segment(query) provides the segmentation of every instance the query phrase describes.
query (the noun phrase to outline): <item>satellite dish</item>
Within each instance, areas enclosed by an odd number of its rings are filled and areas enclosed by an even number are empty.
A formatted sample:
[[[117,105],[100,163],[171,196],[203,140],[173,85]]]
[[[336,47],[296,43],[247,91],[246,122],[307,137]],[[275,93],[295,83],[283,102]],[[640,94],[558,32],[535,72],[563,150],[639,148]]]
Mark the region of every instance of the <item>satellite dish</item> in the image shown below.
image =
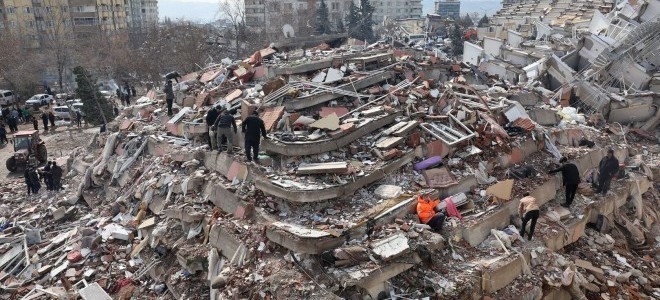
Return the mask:
[[[282,28],[283,33],[285,37],[286,38],[290,38],[295,37],[295,33],[293,27],[289,24],[285,24]]]

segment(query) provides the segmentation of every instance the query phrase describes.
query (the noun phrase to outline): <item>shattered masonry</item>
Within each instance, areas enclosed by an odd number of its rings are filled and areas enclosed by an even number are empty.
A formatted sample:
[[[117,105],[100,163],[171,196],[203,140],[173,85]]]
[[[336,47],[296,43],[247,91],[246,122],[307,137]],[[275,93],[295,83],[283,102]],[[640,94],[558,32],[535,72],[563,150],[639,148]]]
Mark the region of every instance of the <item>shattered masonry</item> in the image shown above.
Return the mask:
[[[658,47],[660,40],[657,1],[623,1],[613,8],[604,1],[591,1],[584,7],[569,7],[565,1],[506,4],[476,42],[465,42],[463,60],[458,62],[418,50],[352,41],[335,49],[324,43],[312,49],[283,51],[268,47],[239,62],[228,59],[183,77],[176,87],[175,116],[167,118],[162,92],[150,91],[108,125],[108,133],[80,132],[80,139],[68,146],[65,135],[55,141],[69,152],[55,160],[66,168],[65,191],[26,196],[22,179],[3,180],[0,210],[0,299],[80,298],[85,299],[274,299],[405,298],[456,299],[649,299],[660,298],[660,276],[657,259],[660,236],[657,187],[660,176]],[[207,149],[204,116],[213,105],[234,111],[237,125],[255,110],[264,121],[269,138],[261,142],[260,164],[247,163],[241,146],[232,155]],[[418,194],[427,192],[458,211],[446,219],[442,233],[430,232],[415,214]],[[591,185],[607,148],[612,148],[623,167],[607,196],[595,195]],[[562,156],[578,167],[582,180],[573,207],[563,208],[564,192],[560,175],[548,175]],[[542,207],[533,241],[520,240],[519,200],[528,191]],[[543,23],[515,17],[524,10],[545,15]],[[232,144],[244,145],[240,129]]]

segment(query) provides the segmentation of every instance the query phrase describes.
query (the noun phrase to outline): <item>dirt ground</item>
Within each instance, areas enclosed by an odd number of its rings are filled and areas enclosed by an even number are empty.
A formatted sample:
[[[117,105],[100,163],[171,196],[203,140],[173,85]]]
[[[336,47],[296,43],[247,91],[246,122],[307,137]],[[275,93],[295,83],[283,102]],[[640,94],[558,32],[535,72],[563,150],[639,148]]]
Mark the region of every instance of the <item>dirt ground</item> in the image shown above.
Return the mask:
[[[98,127],[87,127],[83,124],[82,128],[63,126],[57,127],[54,132],[44,133],[41,121],[39,124],[40,131],[39,133],[41,138],[46,144],[49,159],[57,158],[68,155],[74,149],[80,146],[84,146],[99,129]],[[5,165],[6,160],[14,154],[13,145],[12,143],[0,147],[0,183],[7,179],[18,178],[23,176],[23,172],[10,173],[7,169]],[[20,124],[18,130],[33,130],[32,123],[28,124]],[[12,135],[8,133],[8,139]]]

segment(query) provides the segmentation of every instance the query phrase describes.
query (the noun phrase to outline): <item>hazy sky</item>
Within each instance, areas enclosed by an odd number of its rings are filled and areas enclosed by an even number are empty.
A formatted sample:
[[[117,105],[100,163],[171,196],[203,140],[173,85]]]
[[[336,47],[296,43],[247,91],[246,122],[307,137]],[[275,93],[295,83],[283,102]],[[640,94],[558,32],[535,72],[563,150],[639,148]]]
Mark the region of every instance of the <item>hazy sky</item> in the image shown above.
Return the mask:
[[[159,12],[160,18],[168,17],[174,19],[185,19],[190,21],[205,22],[216,20],[218,17],[219,0],[159,0]],[[491,15],[499,9],[501,0],[462,0],[461,5],[461,14],[476,12],[480,14],[486,13]],[[432,13],[435,0],[422,0],[424,13]],[[241,0],[228,0],[231,1],[243,1]]]

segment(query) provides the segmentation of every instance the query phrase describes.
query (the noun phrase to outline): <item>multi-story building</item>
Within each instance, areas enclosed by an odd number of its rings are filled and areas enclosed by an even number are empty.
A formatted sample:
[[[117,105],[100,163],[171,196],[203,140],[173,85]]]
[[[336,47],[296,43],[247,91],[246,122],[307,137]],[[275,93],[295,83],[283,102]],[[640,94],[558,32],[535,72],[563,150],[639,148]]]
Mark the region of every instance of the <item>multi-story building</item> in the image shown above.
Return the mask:
[[[24,39],[35,41],[28,44],[39,48],[39,40],[43,40],[43,36],[64,35],[72,33],[76,36],[83,36],[94,33],[126,30],[129,26],[145,26],[156,23],[158,19],[157,0],[0,0],[0,34],[7,33],[16,34]]]
[[[284,37],[282,27],[287,24],[292,26],[296,35],[302,35],[312,33],[314,29],[314,25],[316,21],[316,11],[321,1],[319,0],[243,0],[245,9],[245,21],[247,26],[252,29],[261,33],[264,33],[267,38],[275,39]],[[329,19],[332,28],[335,28],[340,20],[343,22],[349,10],[350,4],[355,2],[352,0],[325,0],[329,13]]]
[[[460,0],[446,0],[444,1],[439,1],[435,2],[435,11],[437,15],[444,19],[449,19],[456,20],[460,19]]]
[[[403,19],[418,18],[422,16],[422,1],[400,0],[373,0],[369,2],[374,7],[374,11],[372,19],[376,24],[381,23],[386,19],[391,20]]]
[[[127,10],[127,15],[129,28],[138,30],[151,27],[158,23],[158,0],[129,0],[126,6]]]

